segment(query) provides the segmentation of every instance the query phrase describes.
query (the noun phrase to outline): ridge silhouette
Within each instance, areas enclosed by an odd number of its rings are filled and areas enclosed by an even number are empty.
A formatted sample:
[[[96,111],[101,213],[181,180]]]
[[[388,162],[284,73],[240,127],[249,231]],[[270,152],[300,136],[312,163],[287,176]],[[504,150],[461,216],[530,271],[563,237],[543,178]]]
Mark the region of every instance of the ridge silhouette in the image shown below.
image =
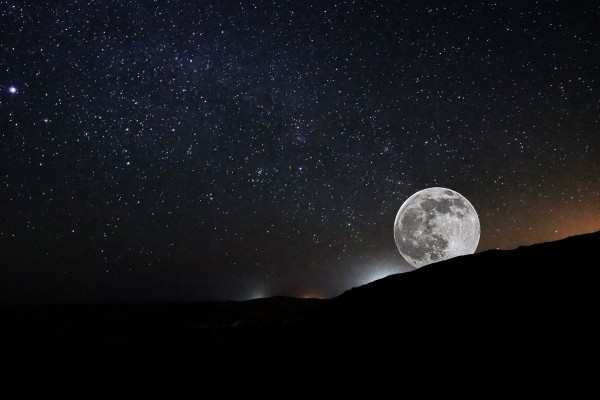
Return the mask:
[[[450,378],[456,383],[467,377],[510,394],[518,387],[533,388],[556,387],[558,381],[567,387],[587,387],[587,362],[597,362],[600,308],[596,254],[600,244],[600,231],[509,250],[492,250],[442,261],[413,271],[392,275],[347,291],[331,299],[305,299],[276,297],[238,302],[183,304],[44,306],[1,306],[2,342],[7,344],[3,360],[12,368],[4,375],[5,381],[18,387],[27,399],[49,392],[60,393],[62,398],[235,398],[338,398],[339,394],[380,389],[396,390],[409,383],[399,383],[398,378],[420,373],[435,379]],[[579,383],[567,377],[574,372]]]

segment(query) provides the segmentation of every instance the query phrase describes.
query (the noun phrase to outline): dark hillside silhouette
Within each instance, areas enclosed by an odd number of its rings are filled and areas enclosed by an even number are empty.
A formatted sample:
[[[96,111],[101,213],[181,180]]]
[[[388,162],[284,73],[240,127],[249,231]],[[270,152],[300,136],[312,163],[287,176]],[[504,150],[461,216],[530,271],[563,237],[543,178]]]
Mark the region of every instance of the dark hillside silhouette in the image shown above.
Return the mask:
[[[16,388],[24,397],[129,399],[134,398],[337,398],[343,393],[356,394],[360,391],[400,390],[426,377],[437,383],[443,379],[472,392],[474,385],[485,385],[487,393],[516,393],[518,387],[541,392],[560,386],[579,390],[593,382],[587,379],[597,365],[600,311],[597,252],[600,247],[600,232],[504,251],[489,251],[432,264],[414,271],[395,275],[349,290],[335,298],[322,300],[277,297],[247,301],[194,304],[3,306],[0,310],[6,390]]]

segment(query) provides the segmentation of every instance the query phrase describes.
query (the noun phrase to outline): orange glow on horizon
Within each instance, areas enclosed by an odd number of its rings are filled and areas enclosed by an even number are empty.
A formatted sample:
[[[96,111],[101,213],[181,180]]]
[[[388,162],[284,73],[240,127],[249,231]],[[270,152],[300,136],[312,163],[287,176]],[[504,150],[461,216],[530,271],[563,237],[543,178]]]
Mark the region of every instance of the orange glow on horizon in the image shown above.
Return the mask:
[[[523,212],[507,220],[505,216],[498,214],[491,217],[486,227],[482,227],[481,237],[477,252],[493,249],[513,249],[521,246],[558,240],[572,236],[600,231],[600,205],[594,208],[582,209],[563,207],[558,209],[548,207],[548,211],[533,215]]]
[[[322,295],[315,291],[313,291],[307,290],[309,291],[304,291],[299,294],[298,296],[299,298],[310,299],[322,299],[324,298]]]

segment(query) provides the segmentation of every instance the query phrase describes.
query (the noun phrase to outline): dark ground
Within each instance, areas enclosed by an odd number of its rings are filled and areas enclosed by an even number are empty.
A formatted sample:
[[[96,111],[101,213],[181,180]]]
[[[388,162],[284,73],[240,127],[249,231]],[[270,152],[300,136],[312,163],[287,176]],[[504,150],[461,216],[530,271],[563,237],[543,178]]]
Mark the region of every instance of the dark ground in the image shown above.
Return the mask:
[[[433,392],[454,396],[474,395],[481,398],[497,395],[521,397],[528,395],[593,395],[598,389],[600,294],[597,254],[600,247],[600,232],[507,251],[491,251],[460,257],[402,274],[393,275],[346,292],[336,298],[323,300],[278,297],[239,302],[193,304],[0,306],[3,377],[3,398],[160,399],[271,398],[278,399],[366,397],[373,398],[400,398],[417,389],[423,396]]]

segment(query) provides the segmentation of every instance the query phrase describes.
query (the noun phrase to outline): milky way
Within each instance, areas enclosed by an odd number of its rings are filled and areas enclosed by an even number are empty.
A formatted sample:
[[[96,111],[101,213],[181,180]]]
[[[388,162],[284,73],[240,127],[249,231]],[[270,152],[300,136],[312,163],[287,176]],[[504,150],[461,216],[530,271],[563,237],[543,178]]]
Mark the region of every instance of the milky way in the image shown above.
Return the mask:
[[[463,194],[475,207],[482,223],[479,249],[508,248],[600,229],[599,10],[595,2],[488,2],[453,5],[446,1],[262,1],[222,2],[177,0],[157,2],[109,1],[36,2],[0,1],[0,302],[241,299],[260,294],[333,296],[362,282],[362,276],[375,276],[381,264],[391,273],[407,269],[393,239],[393,218],[406,197],[429,186],[450,187]]]

